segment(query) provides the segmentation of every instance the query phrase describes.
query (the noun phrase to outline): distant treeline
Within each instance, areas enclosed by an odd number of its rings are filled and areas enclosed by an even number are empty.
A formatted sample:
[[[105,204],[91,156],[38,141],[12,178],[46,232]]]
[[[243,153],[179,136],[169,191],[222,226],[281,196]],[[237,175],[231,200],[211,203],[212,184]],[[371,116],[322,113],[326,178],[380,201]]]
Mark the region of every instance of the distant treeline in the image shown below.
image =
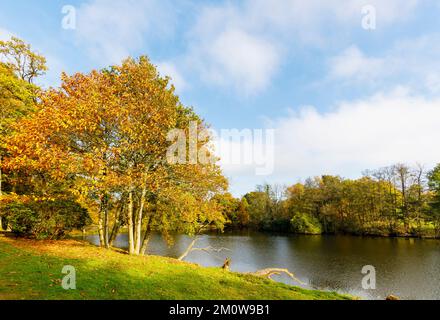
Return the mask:
[[[303,183],[298,183],[289,187],[265,185],[257,187],[256,191],[248,193],[238,200],[227,194],[222,200],[230,227],[248,227],[261,230],[289,232],[303,234],[320,234],[324,233],[337,234],[346,233],[360,235],[393,236],[440,237],[440,165],[430,172],[426,172],[422,166],[410,167],[402,163],[373,171],[366,171],[361,179],[354,180],[328,175],[308,179]]]

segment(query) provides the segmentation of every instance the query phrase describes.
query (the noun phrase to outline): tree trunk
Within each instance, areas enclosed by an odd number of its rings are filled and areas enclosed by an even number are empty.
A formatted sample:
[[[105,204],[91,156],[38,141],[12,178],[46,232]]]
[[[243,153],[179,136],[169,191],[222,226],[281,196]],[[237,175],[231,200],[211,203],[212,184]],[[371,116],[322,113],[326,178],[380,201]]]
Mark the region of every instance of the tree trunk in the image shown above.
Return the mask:
[[[105,248],[109,249],[109,218],[108,201],[108,197],[106,194],[104,197],[104,240]]]
[[[138,211],[138,215],[136,220],[135,233],[135,237],[136,241],[134,250],[136,254],[140,254],[141,253],[141,249],[142,241],[141,242],[142,234],[142,228],[143,210],[144,210],[146,194],[147,190],[145,185],[142,191],[139,210]]]
[[[142,248],[141,246],[140,253],[141,255],[145,255],[151,235],[151,233],[147,230],[146,229],[142,243]]]
[[[113,246],[113,243],[116,238],[117,235],[121,226],[120,217],[120,216],[123,212],[124,207],[122,206],[118,213],[116,214],[115,219],[112,230],[109,237],[109,245],[110,247]]]
[[[129,254],[133,254],[135,253],[134,248],[134,233],[133,214],[133,192],[134,191],[130,190],[129,194],[128,213],[127,211],[128,217],[128,228],[129,248]]]
[[[100,243],[100,246],[103,247],[105,246],[104,232],[103,227],[103,214],[102,209],[99,213],[98,227],[98,231]]]
[[[115,220],[113,224],[112,230],[110,234],[109,241],[109,246],[112,247],[113,243],[116,238],[120,228],[122,226],[123,216],[125,213],[126,205],[125,207],[126,196],[122,195],[120,202],[120,204],[115,215]]]
[[[194,246],[198,239],[198,237],[195,237],[193,240],[182,255],[177,259],[181,261],[192,251],[192,250]]]

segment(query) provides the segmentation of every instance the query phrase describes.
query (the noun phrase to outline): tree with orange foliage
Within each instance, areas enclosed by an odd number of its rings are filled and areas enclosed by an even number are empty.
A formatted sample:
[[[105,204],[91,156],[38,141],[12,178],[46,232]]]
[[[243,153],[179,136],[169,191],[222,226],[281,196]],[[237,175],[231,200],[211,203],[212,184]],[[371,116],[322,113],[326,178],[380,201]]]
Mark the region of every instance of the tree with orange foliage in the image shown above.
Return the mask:
[[[172,230],[182,230],[190,234],[198,224],[217,224],[220,228],[223,223],[221,211],[207,205],[213,194],[224,191],[227,187],[227,182],[216,163],[170,163],[167,159],[167,151],[171,144],[167,137],[170,131],[177,128],[186,130],[190,121],[196,121],[200,128],[206,127],[203,121],[190,109],[180,103],[168,78],[162,78],[145,56],[137,60],[127,59],[120,65],[87,74],[63,75],[61,88],[49,90],[42,95],[37,111],[34,116],[19,123],[20,131],[9,140],[7,146],[11,155],[6,164],[12,170],[27,170],[31,172],[49,172],[51,179],[58,181],[69,181],[71,192],[76,195],[78,201],[94,213],[98,226],[101,246],[110,247],[119,229],[126,225],[128,229],[130,255],[145,252],[151,230],[160,230],[165,236]]]

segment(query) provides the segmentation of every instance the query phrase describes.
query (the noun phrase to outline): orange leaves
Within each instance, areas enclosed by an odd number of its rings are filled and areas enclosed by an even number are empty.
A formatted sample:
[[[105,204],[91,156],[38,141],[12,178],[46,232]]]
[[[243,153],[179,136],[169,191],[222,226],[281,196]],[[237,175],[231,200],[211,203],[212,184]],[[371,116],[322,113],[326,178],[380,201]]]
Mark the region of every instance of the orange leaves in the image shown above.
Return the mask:
[[[192,110],[183,106],[166,80],[160,78],[154,66],[144,57],[138,60],[128,59],[118,66],[102,71],[93,71],[87,74],[62,75],[62,86],[58,89],[51,89],[43,93],[37,112],[30,118],[19,122],[19,132],[8,141],[8,150],[12,156],[8,160],[12,167],[32,171],[43,171],[58,182],[69,178],[69,187],[78,200],[89,207],[96,205],[101,194],[111,194],[117,202],[121,194],[134,190],[136,200],[140,198],[140,190],[147,189],[149,206],[157,205],[164,210],[156,210],[157,221],[174,228],[179,225],[194,231],[200,222],[212,222],[223,223],[221,211],[210,199],[211,194],[227,189],[227,182],[216,165],[168,164],[166,154],[171,143],[166,139],[170,130],[177,128],[187,131],[189,121],[197,121],[200,127],[206,126]]]
[[[0,205],[4,206],[10,203],[28,203],[32,201],[35,202],[44,202],[48,201],[52,202],[56,201],[56,198],[51,196],[47,196],[25,195],[21,195],[14,193],[7,193],[9,194],[4,194],[0,199]]]

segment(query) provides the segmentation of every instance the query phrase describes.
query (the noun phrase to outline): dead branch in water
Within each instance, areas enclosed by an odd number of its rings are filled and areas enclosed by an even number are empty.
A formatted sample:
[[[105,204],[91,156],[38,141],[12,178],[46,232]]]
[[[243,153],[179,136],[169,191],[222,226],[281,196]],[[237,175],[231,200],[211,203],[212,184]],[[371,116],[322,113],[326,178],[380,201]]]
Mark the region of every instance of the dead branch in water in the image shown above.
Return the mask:
[[[288,269],[278,268],[267,268],[265,269],[259,270],[251,274],[262,277],[265,277],[272,280],[274,279],[270,278],[274,275],[279,275],[283,273],[287,275],[296,282],[300,283],[298,284],[306,285],[306,284],[297,278],[296,278],[294,274],[289,271]]]
[[[222,247],[220,248],[215,248],[211,246],[200,248],[194,248],[195,243],[197,242],[199,238],[197,237],[193,239],[193,240],[185,251],[178,259],[178,260],[182,261],[190,252],[195,251],[203,251],[207,253],[216,252],[220,252],[226,250],[230,250],[230,249]]]
[[[204,251],[208,253],[213,252],[230,251],[230,249],[222,247],[220,248],[216,248],[209,246],[208,247],[202,248],[193,248],[192,251]]]

